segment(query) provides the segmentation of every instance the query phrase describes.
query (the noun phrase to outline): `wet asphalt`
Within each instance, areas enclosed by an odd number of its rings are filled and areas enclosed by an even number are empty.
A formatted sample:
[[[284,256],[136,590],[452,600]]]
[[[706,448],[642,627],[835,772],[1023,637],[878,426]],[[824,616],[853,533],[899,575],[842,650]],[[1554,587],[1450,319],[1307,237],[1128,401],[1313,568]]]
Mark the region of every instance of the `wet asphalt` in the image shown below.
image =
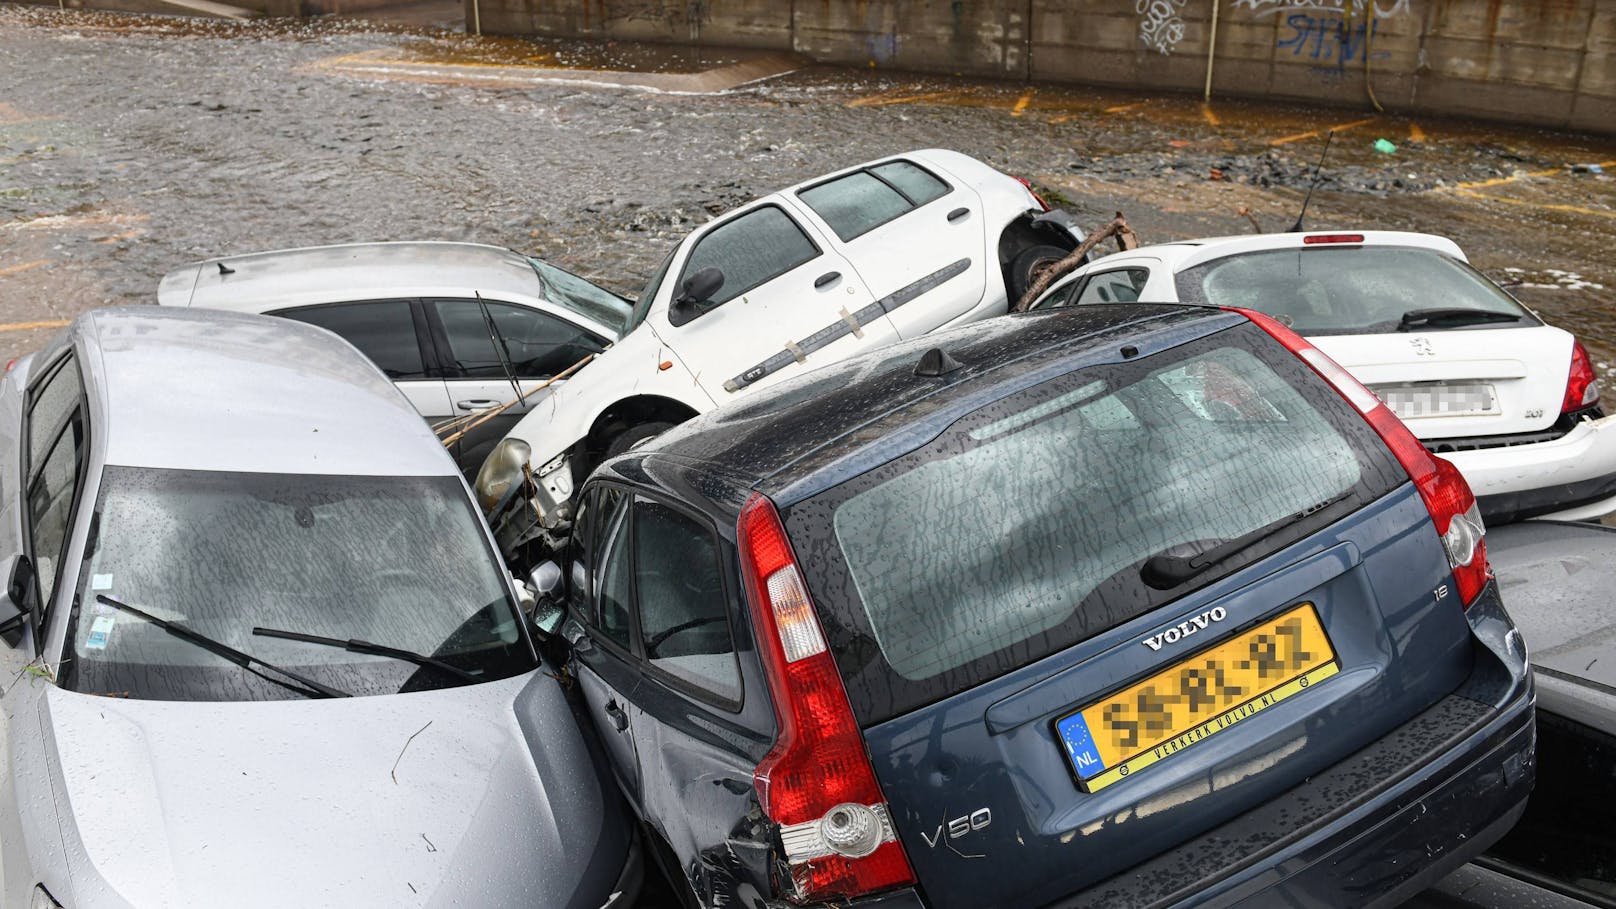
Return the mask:
[[[336,20],[227,22],[0,5],[0,355],[12,356],[40,345],[53,324],[95,305],[149,303],[164,271],[199,258],[271,248],[388,239],[470,239],[539,254],[632,296],[677,238],[726,207],[831,169],[916,147],[953,147],[1035,182],[1090,224],[1123,210],[1146,242],[1251,231],[1243,205],[1270,231],[1293,222],[1327,128],[1340,127],[1309,215],[1310,227],[1378,227],[1445,232],[1546,317],[1582,334],[1601,364],[1616,362],[1616,181],[1565,166],[1616,161],[1616,140],[1456,121],[1414,120],[1353,108],[1293,107],[1151,94],[810,67],[718,94],[684,95],[564,83],[514,86],[477,81],[492,65],[692,71],[733,62],[739,55],[474,37],[446,30]],[[423,76],[412,63],[448,64],[449,73]],[[1389,156],[1371,148],[1380,137],[1398,146]],[[387,66],[357,66],[378,54]]]

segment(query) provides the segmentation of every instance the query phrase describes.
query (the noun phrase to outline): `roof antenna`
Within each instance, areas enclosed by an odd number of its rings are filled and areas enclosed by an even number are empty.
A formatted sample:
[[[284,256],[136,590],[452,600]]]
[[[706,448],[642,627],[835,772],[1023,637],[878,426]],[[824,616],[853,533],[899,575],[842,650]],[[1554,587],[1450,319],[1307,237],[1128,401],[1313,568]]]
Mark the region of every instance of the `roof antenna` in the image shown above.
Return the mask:
[[[227,275],[235,273],[235,269],[229,267],[222,262],[218,262],[217,264],[219,275]]]
[[[1303,220],[1314,190],[1318,185],[1321,168],[1333,139],[1334,130],[1327,131],[1325,146],[1315,168],[1315,173],[1302,207],[1295,224],[1290,228],[1290,232],[1301,232],[1305,231]]]

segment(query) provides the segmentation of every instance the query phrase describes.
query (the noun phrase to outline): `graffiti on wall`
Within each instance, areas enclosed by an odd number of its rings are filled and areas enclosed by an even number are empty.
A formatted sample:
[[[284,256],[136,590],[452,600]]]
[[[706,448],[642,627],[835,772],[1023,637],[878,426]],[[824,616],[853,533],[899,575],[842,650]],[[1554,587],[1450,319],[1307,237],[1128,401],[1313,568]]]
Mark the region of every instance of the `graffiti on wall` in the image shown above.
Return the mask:
[[[1136,11],[1141,16],[1139,38],[1146,46],[1168,56],[1184,35],[1185,25],[1179,14],[1188,0],[1136,0]]]
[[[1363,18],[1350,21],[1339,15],[1315,15],[1304,13],[1291,13],[1284,19],[1284,30],[1276,42],[1276,48],[1281,51],[1289,50],[1294,57],[1304,57],[1322,63],[1333,63],[1342,68],[1348,63],[1362,61],[1369,52],[1373,36],[1378,32],[1379,20]],[[1372,55],[1377,59],[1390,58],[1389,52],[1376,52]]]
[[[1234,8],[1251,10],[1257,17],[1296,13],[1304,13],[1322,17],[1331,14],[1354,18],[1367,14],[1366,18],[1383,19],[1409,12],[1410,0],[1236,0]]]

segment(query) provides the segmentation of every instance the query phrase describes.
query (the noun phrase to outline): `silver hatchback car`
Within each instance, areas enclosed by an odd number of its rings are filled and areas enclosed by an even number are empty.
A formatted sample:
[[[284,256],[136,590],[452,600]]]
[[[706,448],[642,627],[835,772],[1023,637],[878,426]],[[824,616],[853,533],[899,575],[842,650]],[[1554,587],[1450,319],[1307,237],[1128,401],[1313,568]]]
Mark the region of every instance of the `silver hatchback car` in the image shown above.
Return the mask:
[[[617,905],[638,887],[639,855],[617,791],[603,780],[562,689],[537,656],[512,583],[451,459],[388,379],[338,336],[303,324],[247,314],[142,308],[89,311],[0,379],[0,561],[9,585],[0,600],[0,708],[0,905],[20,907]]]

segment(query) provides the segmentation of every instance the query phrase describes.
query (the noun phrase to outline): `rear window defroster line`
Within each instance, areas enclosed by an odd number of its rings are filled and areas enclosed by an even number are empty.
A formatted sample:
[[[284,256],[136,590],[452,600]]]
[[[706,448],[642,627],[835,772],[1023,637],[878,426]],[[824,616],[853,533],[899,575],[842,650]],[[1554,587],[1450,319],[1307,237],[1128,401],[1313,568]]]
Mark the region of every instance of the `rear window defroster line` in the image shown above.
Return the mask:
[[[794,344],[787,343],[786,348],[724,383],[724,389],[732,393],[749,386],[791,364],[805,361],[806,356],[855,331],[855,326],[868,324],[969,270],[971,263],[969,257],[954,262],[862,308],[848,318],[839,319]]]

